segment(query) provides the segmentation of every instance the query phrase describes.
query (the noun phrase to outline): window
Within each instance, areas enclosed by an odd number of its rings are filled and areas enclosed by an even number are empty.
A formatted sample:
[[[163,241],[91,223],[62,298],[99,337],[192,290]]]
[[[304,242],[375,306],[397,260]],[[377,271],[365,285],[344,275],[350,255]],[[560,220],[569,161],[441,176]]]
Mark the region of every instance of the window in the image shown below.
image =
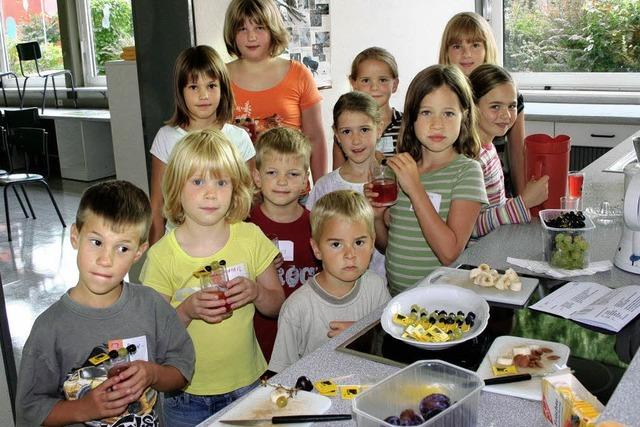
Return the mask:
[[[131,4],[131,0],[79,0],[77,8],[85,84],[106,86],[104,63],[108,61],[120,59],[123,47],[134,45]]]
[[[17,43],[32,41],[39,41],[42,57],[39,61],[40,70],[63,68],[62,51],[60,41],[60,31],[58,21],[58,12],[56,0],[3,0],[1,12],[2,20],[2,44],[4,48],[1,55],[2,69],[12,71],[20,77],[20,67],[16,47]],[[35,68],[32,63],[25,67],[25,73],[35,72]]]
[[[494,31],[504,66],[513,73],[521,88],[528,89],[559,89],[640,90],[640,1],[636,0],[484,0],[483,15],[489,19]]]

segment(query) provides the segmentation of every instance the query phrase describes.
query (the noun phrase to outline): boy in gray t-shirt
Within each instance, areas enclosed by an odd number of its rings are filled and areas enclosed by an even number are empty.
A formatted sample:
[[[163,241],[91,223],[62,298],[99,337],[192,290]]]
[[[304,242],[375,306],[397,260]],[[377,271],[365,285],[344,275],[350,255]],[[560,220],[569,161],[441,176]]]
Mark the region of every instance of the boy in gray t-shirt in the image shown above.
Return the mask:
[[[279,314],[278,330],[269,369],[276,372],[281,372],[299,359],[317,348],[390,299],[390,295],[381,277],[367,270],[374,248],[375,234],[373,220],[373,210],[362,194],[352,190],[340,190],[325,195],[317,201],[311,213],[312,238],[311,243],[315,256],[322,261],[323,269],[292,294],[284,303]]]
[[[100,427],[114,425],[157,426],[159,418],[155,406],[158,391],[172,391],[184,387],[192,376],[195,358],[191,339],[172,308],[154,291],[143,286],[124,283],[123,279],[131,266],[146,250],[151,211],[148,199],[144,192],[126,181],[111,181],[92,186],[83,194],[71,232],[71,244],[78,252],[79,282],[37,318],[24,349],[18,378],[16,426],[87,424]]]

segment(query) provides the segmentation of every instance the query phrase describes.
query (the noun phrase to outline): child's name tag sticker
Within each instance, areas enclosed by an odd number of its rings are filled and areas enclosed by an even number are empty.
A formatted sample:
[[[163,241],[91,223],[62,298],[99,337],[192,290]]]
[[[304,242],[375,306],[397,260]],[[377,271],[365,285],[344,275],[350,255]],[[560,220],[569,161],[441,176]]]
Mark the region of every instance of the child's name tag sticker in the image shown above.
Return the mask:
[[[392,153],[396,150],[395,149],[392,136],[383,136],[377,141],[376,146],[376,151],[378,151],[386,154],[387,153]]]
[[[143,335],[138,337],[110,340],[107,343],[109,351],[114,350],[118,350],[121,348],[126,348],[130,345],[135,345],[136,350],[133,354],[129,353],[130,361],[142,360],[143,361],[148,361],[148,352],[146,336]]]
[[[244,263],[240,263],[232,266],[228,266],[227,269],[228,279],[231,280],[237,277],[249,277],[248,272],[245,264]]]
[[[294,259],[294,242],[289,240],[279,240],[278,243],[278,247],[283,257],[284,262],[285,261],[293,261]]]
[[[439,193],[427,192],[427,194],[431,203],[436,211],[437,212],[439,212],[442,197]],[[414,211],[413,207],[411,204],[410,209],[412,211]]]

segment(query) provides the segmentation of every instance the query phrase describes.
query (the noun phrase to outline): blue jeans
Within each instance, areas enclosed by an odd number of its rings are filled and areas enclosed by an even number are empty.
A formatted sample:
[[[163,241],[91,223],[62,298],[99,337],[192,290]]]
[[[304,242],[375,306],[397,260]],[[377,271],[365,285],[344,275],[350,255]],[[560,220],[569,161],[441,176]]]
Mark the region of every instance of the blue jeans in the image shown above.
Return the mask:
[[[203,396],[190,394],[183,391],[169,393],[165,393],[164,400],[164,407],[165,425],[172,427],[191,427],[195,426],[254,389],[259,383],[259,379],[257,381],[249,385],[224,394]]]

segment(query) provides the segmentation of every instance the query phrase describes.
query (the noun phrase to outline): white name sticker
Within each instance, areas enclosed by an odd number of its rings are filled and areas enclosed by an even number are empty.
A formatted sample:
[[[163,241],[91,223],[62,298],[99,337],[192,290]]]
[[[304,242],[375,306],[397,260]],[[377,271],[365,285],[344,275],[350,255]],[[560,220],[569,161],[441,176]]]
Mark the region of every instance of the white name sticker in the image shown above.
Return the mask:
[[[386,154],[388,153],[392,153],[396,150],[395,149],[393,142],[393,138],[390,136],[383,136],[377,141],[376,146],[376,151],[378,151]]]
[[[236,265],[230,266],[227,267],[228,279],[231,280],[237,277],[248,277],[248,274],[246,266],[244,263],[241,263]]]
[[[136,350],[134,354],[130,354],[130,361],[142,360],[143,361],[148,361],[148,353],[146,336],[141,336],[137,337],[114,340],[109,340],[107,344],[109,350],[118,350],[121,348],[125,348],[132,344],[136,346]]]
[[[285,261],[293,261],[294,259],[294,243],[293,241],[283,240],[279,240],[278,243],[278,247],[283,257],[284,262]]]
[[[427,192],[427,194],[432,205],[436,211],[437,212],[439,212],[442,196],[438,193]],[[412,205],[411,204],[410,208],[411,211],[415,211]]]

